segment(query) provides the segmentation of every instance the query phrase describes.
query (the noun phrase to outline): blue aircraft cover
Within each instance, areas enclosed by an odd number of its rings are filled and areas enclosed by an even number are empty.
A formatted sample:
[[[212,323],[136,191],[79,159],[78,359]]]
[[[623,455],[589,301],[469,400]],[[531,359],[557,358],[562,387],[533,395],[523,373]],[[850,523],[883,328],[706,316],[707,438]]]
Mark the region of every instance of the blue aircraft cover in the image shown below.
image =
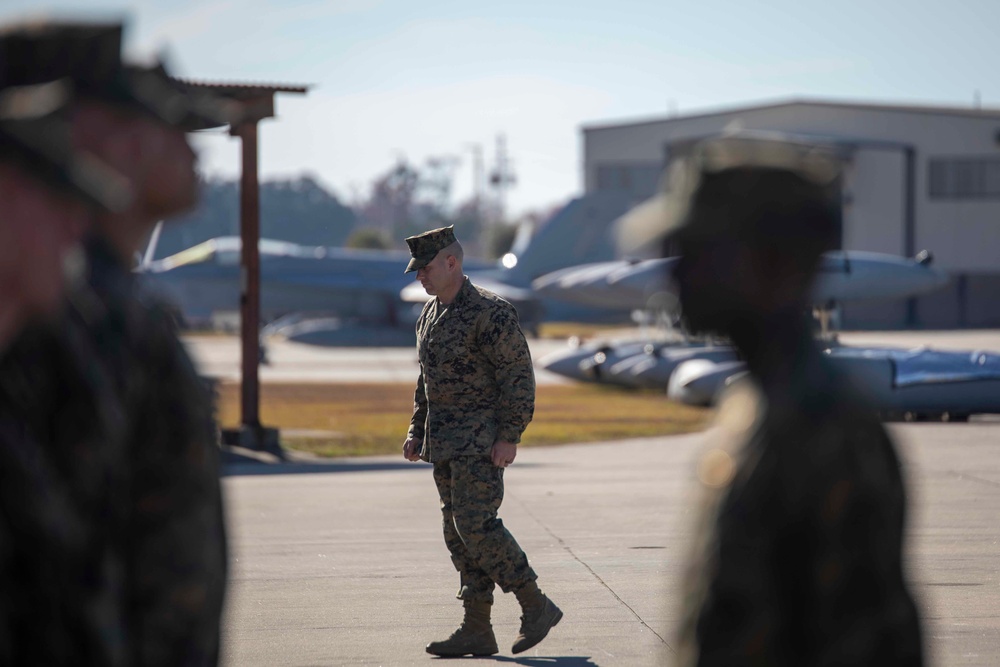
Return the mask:
[[[894,371],[894,386],[903,387],[939,383],[948,383],[993,380],[1000,380],[1000,355],[992,352],[980,351],[944,351],[925,348],[906,349],[838,347],[828,351],[833,357],[883,359],[890,361]]]

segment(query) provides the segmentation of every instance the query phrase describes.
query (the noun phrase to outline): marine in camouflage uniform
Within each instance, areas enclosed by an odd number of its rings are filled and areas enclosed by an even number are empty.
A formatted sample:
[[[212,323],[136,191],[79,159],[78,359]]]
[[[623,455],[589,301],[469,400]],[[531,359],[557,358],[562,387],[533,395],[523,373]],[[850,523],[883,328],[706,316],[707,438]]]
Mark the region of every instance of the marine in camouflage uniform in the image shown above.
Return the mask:
[[[489,655],[498,651],[489,618],[495,584],[517,596],[524,609],[521,632],[513,647],[515,654],[537,644],[563,615],[538,589],[535,575],[524,553],[497,515],[503,496],[504,468],[513,461],[519,441],[533,414],[535,385],[531,358],[513,306],[495,294],[472,284],[462,273],[460,248],[450,226],[406,239],[413,257],[406,271],[414,271],[433,297],[425,306],[416,325],[418,358],[420,367],[411,422],[403,455],[412,460],[419,458],[434,464],[433,476],[440,496],[445,541],[461,580],[458,598],[463,600],[467,616],[462,626],[449,640],[431,643],[426,649],[434,655]]]
[[[718,428],[708,432],[709,444],[697,467],[703,499],[684,583],[683,607],[676,659],[678,665],[921,665],[923,651],[918,613],[904,575],[905,486],[900,461],[873,408],[859,398],[848,380],[838,376],[812,339],[806,314],[809,289],[822,252],[835,245],[838,234],[835,192],[840,163],[833,149],[772,138],[729,136],[703,142],[686,168],[676,172],[666,210],[670,217],[655,222],[654,230],[680,249],[675,275],[684,316],[692,330],[726,334],[748,362],[749,378],[736,384],[721,402]],[[647,223],[633,217],[633,234]]]
[[[86,287],[74,294],[74,317],[87,326],[94,356],[91,362],[107,369],[126,417],[125,455],[128,495],[124,530],[119,536],[124,556],[125,578],[124,606],[131,664],[149,665],[205,665],[217,663],[226,573],[226,545],[219,478],[220,462],[212,411],[212,399],[179,339],[174,319],[168,311],[141,293],[131,272],[101,237],[92,237],[86,245],[90,270]]]
[[[73,492],[70,477],[79,479],[104,467],[101,462],[85,457],[73,460],[75,442],[67,442],[66,458],[49,448],[48,434],[67,426],[51,409],[56,393],[47,391],[39,403],[35,373],[19,373],[0,371],[0,664],[121,664],[122,645],[115,633],[120,626],[116,609],[108,609],[109,596],[91,586],[102,572],[90,566],[103,560],[87,558],[106,526],[86,520],[96,508]],[[17,335],[39,317],[54,316],[65,288],[60,264],[69,248],[78,241],[87,214],[82,202],[105,211],[117,210],[128,202],[120,178],[92,154],[71,148],[68,122],[60,115],[71,100],[66,82],[42,82],[26,87],[8,70],[0,72],[0,197],[5,210],[0,225],[0,281],[4,296],[0,306],[0,358],[10,355]],[[87,414],[115,428],[117,414],[91,395]],[[32,356],[31,361],[55,364],[61,369],[73,359],[60,356],[50,359]],[[110,481],[105,476],[93,476],[94,488]],[[50,388],[59,391],[64,375],[58,375]],[[112,522],[112,516],[104,514],[98,520]],[[0,35],[0,53],[4,52],[4,37]],[[20,66],[29,68],[32,63],[18,60]]]
[[[32,523],[50,526],[51,544],[39,553],[54,551],[60,577],[40,576],[31,593],[40,604],[60,610],[72,630],[62,641],[18,642],[32,660],[48,664],[155,665],[203,665],[217,662],[219,628],[225,584],[225,538],[219,482],[219,456],[214,437],[210,397],[177,338],[172,316],[139,294],[132,274],[99,237],[87,239],[88,270],[85,283],[72,290],[66,310],[56,325],[31,327],[16,341],[0,364],[0,402],[20,425],[22,435],[34,442],[33,458],[22,466],[39,480],[34,484],[47,502],[28,504],[41,514]],[[51,622],[38,620],[27,636],[51,633]]]
[[[784,402],[769,397],[766,407],[744,386],[722,403],[713,442],[698,464],[703,497],[696,534],[700,540],[689,555],[678,665],[804,664],[921,665],[922,657],[921,635],[916,608],[905,581],[902,555],[905,513],[905,487],[898,458],[873,409],[856,400],[818,351],[799,349]]]
[[[14,653],[38,664],[206,665],[217,663],[226,567],[226,551],[219,476],[219,458],[209,396],[178,339],[172,316],[142,295],[127,264],[132,254],[110,230],[118,230],[127,239],[151,228],[157,219],[142,214],[152,188],[170,184],[129,178],[138,201],[125,217],[102,216],[86,245],[87,273],[71,294],[60,322],[26,332],[2,362],[4,404],[23,434],[38,447],[31,464],[47,506],[37,521],[55,525],[36,540],[64,573],[38,585],[30,611],[36,623],[29,634],[14,643]],[[44,76],[57,72],[73,80],[91,104],[113,106],[112,118],[143,113],[143,130],[131,120],[130,132],[176,133],[166,152],[144,157],[148,160],[172,160],[183,138],[179,127],[192,106],[159,73],[125,72],[120,63],[121,26],[61,25],[14,31],[14,53],[37,54]],[[129,98],[132,85],[142,86],[142,102]],[[80,61],[94,64],[80,72],[73,66]],[[65,525],[75,528],[65,538]]]

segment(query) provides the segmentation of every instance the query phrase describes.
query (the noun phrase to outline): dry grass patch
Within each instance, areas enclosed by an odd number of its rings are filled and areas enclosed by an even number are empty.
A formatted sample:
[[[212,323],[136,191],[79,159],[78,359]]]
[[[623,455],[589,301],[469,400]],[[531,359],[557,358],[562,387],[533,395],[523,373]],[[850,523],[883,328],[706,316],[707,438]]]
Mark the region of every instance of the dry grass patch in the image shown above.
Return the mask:
[[[287,447],[333,457],[399,453],[412,412],[413,386],[408,384],[266,384],[261,387],[261,419],[264,424],[282,429],[282,442]],[[541,385],[537,392],[535,417],[522,439],[525,446],[559,444],[675,434],[702,430],[708,421],[709,411],[668,402],[661,392],[627,391],[609,387],[582,385]],[[223,427],[235,427],[239,419],[239,384],[224,384],[219,387],[219,420]]]
[[[564,322],[542,322],[538,328],[538,337],[545,339],[566,339],[572,337],[577,337],[581,339],[588,339],[598,335],[604,335],[625,329],[630,328],[628,324],[611,324]]]

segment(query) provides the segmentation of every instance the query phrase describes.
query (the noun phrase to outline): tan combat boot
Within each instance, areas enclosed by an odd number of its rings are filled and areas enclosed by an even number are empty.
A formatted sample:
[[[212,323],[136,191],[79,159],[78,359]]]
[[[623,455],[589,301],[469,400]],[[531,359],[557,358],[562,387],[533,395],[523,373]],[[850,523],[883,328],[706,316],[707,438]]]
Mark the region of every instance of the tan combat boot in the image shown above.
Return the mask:
[[[521,625],[519,633],[512,647],[512,652],[517,654],[527,650],[536,645],[546,637],[551,628],[557,624],[563,616],[562,611],[540,591],[534,581],[514,592],[522,607]]]
[[[498,653],[498,647],[490,621],[491,604],[487,602],[480,602],[465,600],[464,605],[465,614],[462,624],[447,640],[429,643],[425,649],[428,653],[442,657],[458,657],[466,655],[481,656],[488,656]]]

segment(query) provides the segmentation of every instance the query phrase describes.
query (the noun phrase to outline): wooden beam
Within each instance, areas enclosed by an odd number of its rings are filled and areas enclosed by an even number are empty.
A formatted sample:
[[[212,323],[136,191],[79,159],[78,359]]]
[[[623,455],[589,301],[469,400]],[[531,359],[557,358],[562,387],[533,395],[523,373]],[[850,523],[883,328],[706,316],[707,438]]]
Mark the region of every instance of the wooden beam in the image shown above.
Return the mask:
[[[241,397],[242,426],[252,430],[260,429],[259,409],[260,295],[260,270],[259,247],[260,231],[258,165],[258,126],[256,120],[243,122],[232,131],[241,138],[242,168],[240,188],[241,268],[241,328],[242,374]]]

